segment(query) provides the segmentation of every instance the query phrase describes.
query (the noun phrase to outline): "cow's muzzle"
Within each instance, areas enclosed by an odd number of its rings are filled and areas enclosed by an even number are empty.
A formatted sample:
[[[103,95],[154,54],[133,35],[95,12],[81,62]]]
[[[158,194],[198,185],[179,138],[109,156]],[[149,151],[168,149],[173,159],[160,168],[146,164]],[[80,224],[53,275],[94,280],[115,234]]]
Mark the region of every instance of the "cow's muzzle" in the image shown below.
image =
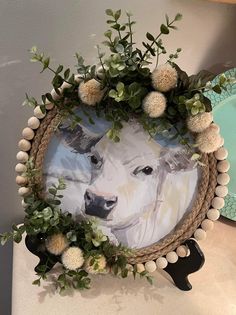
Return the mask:
[[[95,194],[95,193],[88,189],[87,189],[84,195],[85,205],[85,213],[89,215],[95,216],[104,219],[106,219],[109,214],[113,208],[117,205],[118,198],[115,196],[107,197]]]

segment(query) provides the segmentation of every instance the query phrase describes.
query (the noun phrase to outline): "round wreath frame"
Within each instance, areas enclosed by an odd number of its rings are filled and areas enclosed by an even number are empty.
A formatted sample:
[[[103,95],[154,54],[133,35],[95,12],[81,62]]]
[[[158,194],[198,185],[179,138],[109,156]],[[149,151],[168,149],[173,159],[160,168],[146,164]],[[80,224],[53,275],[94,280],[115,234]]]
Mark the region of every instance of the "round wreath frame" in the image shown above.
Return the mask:
[[[207,213],[211,206],[215,195],[215,190],[217,186],[217,176],[219,173],[217,169],[217,160],[214,153],[210,154],[203,154],[202,161],[205,165],[202,169],[198,187],[198,192],[195,201],[191,210],[184,218],[181,222],[177,224],[174,230],[162,239],[154,244],[140,249],[134,250],[134,254],[128,258],[128,263],[133,264],[144,263],[150,261],[155,260],[175,250],[189,238],[202,239],[194,233],[200,228],[202,223],[206,218],[211,219],[207,214]],[[39,127],[35,131],[35,135],[31,142],[31,148],[29,152],[29,157],[34,159],[35,168],[39,170],[38,174],[35,178],[35,183],[43,187],[42,168],[46,151],[51,138],[62,118],[59,111],[51,104],[49,104],[46,116],[42,118]]]

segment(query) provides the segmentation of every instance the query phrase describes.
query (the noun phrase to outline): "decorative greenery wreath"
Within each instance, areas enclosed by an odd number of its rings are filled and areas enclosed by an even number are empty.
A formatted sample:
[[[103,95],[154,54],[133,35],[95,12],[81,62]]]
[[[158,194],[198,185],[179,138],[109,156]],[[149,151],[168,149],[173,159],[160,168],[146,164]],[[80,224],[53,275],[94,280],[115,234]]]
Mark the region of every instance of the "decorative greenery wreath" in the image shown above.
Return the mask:
[[[121,23],[121,10],[115,11],[108,9],[106,13],[108,17],[107,23],[109,28],[105,33],[104,45],[112,52],[107,58],[98,45],[99,65],[85,65],[83,57],[76,53],[77,65],[77,75],[71,74],[70,69],[66,69],[60,64],[55,71],[51,66],[50,58],[39,52],[35,46],[30,51],[32,55],[31,61],[41,63],[43,67],[42,72],[47,69],[55,74],[52,81],[53,91],[42,95],[42,103],[27,95],[25,103],[34,107],[34,116],[29,119],[27,128],[23,129],[23,139],[19,143],[20,153],[18,151],[16,171],[21,174],[16,177],[16,182],[20,185],[19,194],[24,197],[25,217],[23,225],[19,226],[13,225],[11,232],[0,235],[1,244],[12,238],[18,244],[25,232],[32,238],[37,238],[40,244],[38,252],[43,253],[45,263],[37,266],[36,271],[39,277],[32,283],[40,285],[41,279],[47,279],[47,273],[56,262],[62,262],[63,269],[56,279],[56,285],[62,291],[70,287],[77,289],[90,288],[90,274],[111,272],[122,277],[127,277],[129,273],[138,274],[152,282],[149,272],[153,272],[157,267],[165,268],[168,261],[172,263],[176,261],[176,253],[172,251],[168,258],[160,257],[157,262],[149,261],[144,266],[141,262],[133,265],[127,263],[132,251],[121,245],[115,246],[98,228],[95,221],[88,220],[77,222],[69,212],[62,212],[60,205],[62,196],[61,191],[66,188],[62,178],[58,184],[49,188],[46,197],[42,197],[42,189],[35,179],[39,170],[35,169],[34,162],[27,153],[31,148],[31,143],[40,124],[39,120],[44,118],[48,110],[54,107],[60,114],[61,120],[70,119],[72,130],[81,120],[75,110],[80,105],[90,124],[95,124],[86,107],[93,108],[97,115],[111,122],[112,126],[107,135],[115,142],[119,142],[119,133],[123,126],[122,122],[135,118],[152,137],[159,133],[171,139],[177,138],[191,153],[191,158],[201,165],[201,154],[217,152],[219,160],[224,160],[227,155],[225,148],[219,149],[223,143],[218,126],[212,123],[211,102],[203,93],[210,90],[219,93],[235,82],[235,78],[220,76],[218,82],[212,86],[213,74],[204,70],[195,75],[188,76],[175,62],[181,51],[180,47],[168,57],[165,64],[158,65],[159,56],[166,54],[162,38],[177,28],[175,24],[183,17],[179,13],[171,21],[166,14],[166,21],[160,27],[160,33],[156,36],[146,32],[146,41],[142,42],[144,51],[136,47],[133,37],[134,22],[130,13],[126,13],[127,21]],[[210,209],[204,225],[206,230],[210,228],[211,222],[219,217],[219,210],[227,188],[222,188],[214,199],[214,209]],[[228,168],[227,160],[222,162],[219,181],[220,185],[226,185],[229,180],[226,173]],[[186,248],[179,246],[177,253],[181,258],[187,255]],[[204,232],[203,224],[196,234],[199,240]],[[154,57],[156,61],[155,69],[151,72],[150,67]],[[190,132],[194,140],[190,140]]]

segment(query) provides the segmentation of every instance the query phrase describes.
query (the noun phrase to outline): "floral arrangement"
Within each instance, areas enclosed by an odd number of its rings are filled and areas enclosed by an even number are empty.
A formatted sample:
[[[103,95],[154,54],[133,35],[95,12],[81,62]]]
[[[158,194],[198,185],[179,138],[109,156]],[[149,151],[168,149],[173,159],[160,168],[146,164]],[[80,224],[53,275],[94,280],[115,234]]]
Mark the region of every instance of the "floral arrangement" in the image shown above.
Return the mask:
[[[105,33],[105,39],[103,43],[111,52],[108,57],[98,45],[98,65],[86,65],[84,59],[76,52],[77,67],[77,75],[71,74],[71,70],[59,65],[56,70],[52,68],[50,58],[39,52],[35,46],[30,50],[32,62],[39,62],[43,65],[42,72],[49,69],[54,75],[52,82],[53,90],[49,93],[42,95],[42,101],[38,102],[35,98],[27,96],[25,103],[34,107],[35,116],[41,119],[45,116],[50,106],[55,106],[61,114],[62,119],[69,118],[71,122],[71,129],[82,120],[74,110],[80,106],[91,125],[95,123],[90,114],[88,108],[93,109],[100,118],[100,115],[113,124],[107,135],[115,142],[119,142],[119,133],[122,128],[122,122],[135,118],[153,138],[157,133],[172,139],[177,139],[192,152],[192,158],[200,163],[201,153],[210,153],[216,151],[222,144],[222,139],[219,134],[218,127],[212,123],[211,102],[203,93],[210,90],[219,93],[235,82],[235,78],[220,76],[218,82],[212,86],[211,81],[215,76],[204,70],[195,75],[188,76],[186,72],[182,71],[176,63],[181,49],[179,48],[168,57],[165,64],[159,64],[159,56],[167,54],[163,42],[163,38],[176,29],[176,23],[183,17],[178,13],[171,21],[166,14],[166,22],[161,24],[159,34],[155,36],[150,33],[146,33],[146,39],[142,44],[142,49],[135,46],[133,28],[135,23],[130,13],[126,13],[126,21],[122,23],[121,10],[115,11],[108,9],[106,13],[108,17],[107,23],[109,28]],[[31,159],[27,160],[24,153],[30,148],[30,141],[33,137],[32,131],[29,127],[25,132],[24,139],[19,142],[20,151],[17,156],[18,160],[25,163],[19,163],[16,167],[16,171],[22,174],[15,179],[20,186],[19,194],[24,197],[25,211],[25,217],[23,225],[19,226],[13,225],[11,232],[0,234],[0,240],[2,244],[11,239],[18,243],[22,240],[22,235],[26,232],[29,237],[40,240],[40,247],[38,251],[44,260],[35,269],[39,277],[33,283],[40,286],[41,279],[46,279],[48,272],[56,262],[60,262],[64,268],[55,281],[58,288],[62,291],[70,287],[77,289],[90,288],[90,274],[111,272],[125,278],[131,273],[135,276],[145,277],[151,284],[152,280],[148,272],[152,272],[155,268],[151,265],[145,270],[143,264],[131,265],[127,264],[127,258],[133,252],[121,245],[115,246],[97,227],[95,221],[76,221],[69,212],[63,212],[60,208],[62,195],[60,191],[66,188],[63,180],[49,188],[46,199],[41,197],[40,188],[34,183],[37,172]],[[153,62],[155,58],[155,69],[151,72],[150,66]],[[38,124],[37,120],[31,120],[28,125]],[[194,142],[191,140],[189,134],[193,135]]]

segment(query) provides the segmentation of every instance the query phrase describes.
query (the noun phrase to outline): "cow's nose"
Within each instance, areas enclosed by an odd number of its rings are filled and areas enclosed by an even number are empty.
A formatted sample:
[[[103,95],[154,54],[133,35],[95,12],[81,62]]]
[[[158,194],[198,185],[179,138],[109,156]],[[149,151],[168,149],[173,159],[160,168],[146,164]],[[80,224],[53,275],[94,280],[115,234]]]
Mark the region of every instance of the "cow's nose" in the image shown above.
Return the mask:
[[[91,191],[92,190],[87,189],[84,196],[85,204],[85,213],[91,215],[96,216],[102,218],[107,218],[112,209],[116,206],[118,199],[116,196],[109,196],[109,197],[98,195]]]

